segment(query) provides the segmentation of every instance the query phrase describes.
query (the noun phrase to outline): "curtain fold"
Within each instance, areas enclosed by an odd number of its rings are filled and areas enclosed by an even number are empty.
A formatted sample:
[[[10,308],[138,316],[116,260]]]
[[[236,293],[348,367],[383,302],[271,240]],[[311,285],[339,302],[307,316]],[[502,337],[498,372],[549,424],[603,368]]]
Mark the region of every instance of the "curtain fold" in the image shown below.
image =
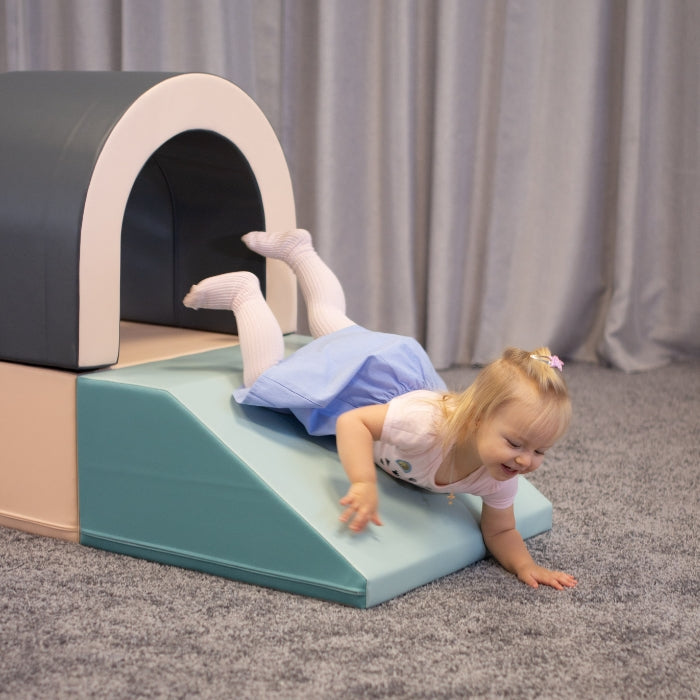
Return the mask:
[[[295,186],[299,224],[313,231],[318,249],[344,283],[350,316],[365,326],[418,337],[438,367],[490,361],[508,344],[530,347],[548,343],[560,356],[609,363],[630,372],[700,355],[700,213],[699,208],[700,4],[692,0],[154,0],[6,0],[0,7],[0,70],[54,69],[207,71],[229,78],[256,99],[281,138]]]
[[[700,139],[698,130],[700,107],[700,48],[692,37],[700,25],[700,5],[692,2],[670,2],[663,5],[650,1],[629,3],[625,29],[624,80],[621,86],[622,104],[618,179],[620,192],[617,204],[611,300],[606,316],[601,353],[610,363],[628,370],[643,370],[686,355],[698,354],[700,330],[700,294],[698,270],[700,266]]]

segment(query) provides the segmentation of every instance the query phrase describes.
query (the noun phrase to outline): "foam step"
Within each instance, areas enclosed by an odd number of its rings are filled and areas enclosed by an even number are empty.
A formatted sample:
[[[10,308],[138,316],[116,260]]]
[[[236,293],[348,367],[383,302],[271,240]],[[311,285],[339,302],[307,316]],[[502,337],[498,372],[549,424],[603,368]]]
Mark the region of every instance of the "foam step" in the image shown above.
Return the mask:
[[[481,499],[460,494],[451,506],[444,495],[428,493],[379,474],[382,525],[355,535],[339,522],[339,500],[348,487],[332,438],[310,438],[293,417],[265,409],[237,405],[230,394],[243,381],[240,348],[232,347],[114,370],[99,371],[79,377],[77,391],[79,492],[81,542],[87,545],[359,607],[370,607],[473,563],[486,554],[478,526]],[[551,503],[522,478],[515,507],[518,530],[527,538],[551,528]],[[291,352],[309,339],[295,335],[286,337],[287,350]]]

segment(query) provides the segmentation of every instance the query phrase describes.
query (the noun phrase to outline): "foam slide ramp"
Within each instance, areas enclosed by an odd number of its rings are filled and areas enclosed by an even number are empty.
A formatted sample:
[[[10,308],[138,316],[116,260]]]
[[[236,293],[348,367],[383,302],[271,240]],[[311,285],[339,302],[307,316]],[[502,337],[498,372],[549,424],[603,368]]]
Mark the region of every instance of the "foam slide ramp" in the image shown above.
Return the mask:
[[[460,494],[451,507],[445,495],[429,494],[378,473],[383,527],[373,527],[356,536],[338,522],[339,502],[348,484],[331,438],[310,438],[294,418],[262,408],[238,406],[230,394],[242,381],[240,348],[234,347],[79,376],[77,392],[79,490],[81,542],[87,545],[359,607],[373,606],[476,561],[486,554],[477,523],[481,499]],[[522,479],[515,508],[518,528],[526,538],[551,528],[551,503],[526,481]],[[289,352],[309,340],[301,336],[288,336],[286,342]]]

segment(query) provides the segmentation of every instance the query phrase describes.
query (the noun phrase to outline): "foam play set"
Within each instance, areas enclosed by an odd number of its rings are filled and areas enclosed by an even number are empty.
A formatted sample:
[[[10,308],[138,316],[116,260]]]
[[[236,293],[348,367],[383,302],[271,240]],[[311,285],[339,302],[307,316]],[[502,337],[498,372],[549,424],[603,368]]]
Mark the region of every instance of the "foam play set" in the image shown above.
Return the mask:
[[[239,406],[230,395],[243,381],[233,314],[185,310],[180,301],[192,284],[209,275],[239,269],[254,271],[286,336],[288,353],[310,340],[296,333],[296,283],[286,265],[249,252],[239,238],[250,229],[293,229],[296,225],[291,179],[280,144],[264,115],[247,95],[227,80],[203,73],[19,72],[0,75],[0,420],[0,524],[126,554],[359,607],[371,607],[483,558],[485,550],[478,526],[480,499],[461,494],[451,506],[444,495],[427,493],[379,474],[384,526],[355,535],[338,522],[338,500],[348,487],[332,438],[311,438],[292,417],[260,408]],[[518,529],[527,538],[551,528],[551,503],[523,478],[514,507]]]

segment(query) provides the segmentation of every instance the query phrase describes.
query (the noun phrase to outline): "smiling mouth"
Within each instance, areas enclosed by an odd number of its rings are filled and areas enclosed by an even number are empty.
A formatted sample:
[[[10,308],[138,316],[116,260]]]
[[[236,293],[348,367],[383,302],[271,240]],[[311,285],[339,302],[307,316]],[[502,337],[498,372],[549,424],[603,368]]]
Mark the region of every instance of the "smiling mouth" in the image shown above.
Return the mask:
[[[519,473],[517,470],[511,468],[504,464],[501,464],[502,469],[509,475],[513,476]]]

